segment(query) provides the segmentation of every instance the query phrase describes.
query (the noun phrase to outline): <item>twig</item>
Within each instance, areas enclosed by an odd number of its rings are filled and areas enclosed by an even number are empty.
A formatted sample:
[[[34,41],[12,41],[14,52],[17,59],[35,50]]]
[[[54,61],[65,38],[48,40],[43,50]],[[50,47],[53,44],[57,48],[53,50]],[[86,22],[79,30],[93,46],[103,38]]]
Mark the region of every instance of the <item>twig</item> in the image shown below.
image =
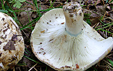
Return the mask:
[[[102,18],[102,20],[103,20],[106,14],[106,11],[104,15]]]
[[[13,68],[13,71],[15,71],[15,68]]]
[[[34,68],[36,68],[34,67],[38,64],[37,63],[31,67],[28,71],[30,71]]]

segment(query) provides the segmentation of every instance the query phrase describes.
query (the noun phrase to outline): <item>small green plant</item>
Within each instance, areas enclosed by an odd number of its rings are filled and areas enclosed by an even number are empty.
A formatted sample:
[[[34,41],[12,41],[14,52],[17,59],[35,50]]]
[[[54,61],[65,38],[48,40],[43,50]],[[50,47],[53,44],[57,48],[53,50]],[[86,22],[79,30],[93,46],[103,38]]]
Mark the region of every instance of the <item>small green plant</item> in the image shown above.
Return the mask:
[[[86,19],[86,21],[90,26],[91,24],[91,23],[90,19]]]
[[[113,0],[111,0],[110,3],[113,2]]]
[[[113,66],[113,61],[109,59],[107,59],[112,66]]]
[[[91,13],[87,14],[88,13],[84,13],[84,18],[89,25],[91,25],[91,22],[90,17]]]
[[[21,2],[25,2],[27,0],[12,0],[8,3],[13,3],[14,4],[13,7],[20,8],[22,4],[21,3]]]

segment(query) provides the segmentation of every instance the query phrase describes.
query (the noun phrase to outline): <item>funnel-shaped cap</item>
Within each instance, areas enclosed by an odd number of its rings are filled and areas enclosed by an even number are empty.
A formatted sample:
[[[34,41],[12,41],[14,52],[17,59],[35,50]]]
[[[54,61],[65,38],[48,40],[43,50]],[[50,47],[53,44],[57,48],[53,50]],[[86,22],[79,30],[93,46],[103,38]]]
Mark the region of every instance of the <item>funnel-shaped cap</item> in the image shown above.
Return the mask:
[[[35,55],[38,59],[56,70],[75,70],[79,71],[88,69],[90,67],[95,64],[106,56],[111,50],[113,46],[113,41],[112,37],[110,37],[107,39],[105,39],[98,34],[98,32],[97,32],[84,21],[83,20],[83,13],[82,13],[80,5],[77,3],[73,3],[71,2],[63,7],[63,9],[55,9],[51,10],[43,15],[37,23],[31,35],[31,42],[32,50]],[[76,7],[72,7],[70,6],[78,6]]]

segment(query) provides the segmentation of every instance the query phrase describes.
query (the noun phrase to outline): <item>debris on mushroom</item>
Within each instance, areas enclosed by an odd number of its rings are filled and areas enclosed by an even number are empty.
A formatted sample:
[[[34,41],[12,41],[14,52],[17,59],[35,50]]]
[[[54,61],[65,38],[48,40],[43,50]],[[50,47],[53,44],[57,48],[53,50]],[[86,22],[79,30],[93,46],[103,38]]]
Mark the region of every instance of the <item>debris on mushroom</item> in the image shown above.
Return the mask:
[[[45,13],[36,24],[36,25],[31,35],[31,44],[32,50],[35,55],[38,59],[56,70],[74,70],[81,71],[85,70],[89,68],[98,62],[102,59],[110,52],[113,47],[113,38],[111,37],[107,37],[109,38],[105,39],[96,31],[88,24],[83,20],[84,14],[83,14],[81,6],[76,2],[70,2],[63,6],[63,9],[59,8],[57,8]]]
[[[7,14],[3,13],[0,12],[0,71],[6,71],[10,68],[12,69],[21,59],[23,57],[24,51],[24,47],[25,49],[24,45],[24,41],[22,35],[18,26],[14,20],[9,16]]]

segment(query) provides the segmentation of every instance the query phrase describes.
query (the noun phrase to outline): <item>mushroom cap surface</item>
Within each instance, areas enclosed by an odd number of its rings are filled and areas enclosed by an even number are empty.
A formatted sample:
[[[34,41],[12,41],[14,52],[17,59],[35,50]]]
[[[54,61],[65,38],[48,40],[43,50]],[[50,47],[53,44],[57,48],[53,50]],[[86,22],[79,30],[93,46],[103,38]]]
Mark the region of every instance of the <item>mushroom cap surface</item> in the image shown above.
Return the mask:
[[[12,68],[22,59],[24,52],[24,47],[25,49],[24,45],[24,41],[21,33],[19,28],[16,23],[11,17],[4,13],[1,13],[0,11],[0,71],[6,71],[10,68]]]
[[[36,24],[34,30],[32,31],[31,38],[31,44],[32,50],[35,55],[38,59],[56,70],[69,70],[82,71],[87,69],[98,62],[106,56],[111,50],[113,46],[113,38],[111,37],[105,39],[99,35],[97,31],[96,31],[88,24],[84,21],[83,22],[85,28],[82,31],[79,35],[75,36],[71,35],[67,32],[66,33],[65,26],[65,17],[63,11],[63,9],[59,8],[55,8],[57,9],[53,9],[45,13]]]

